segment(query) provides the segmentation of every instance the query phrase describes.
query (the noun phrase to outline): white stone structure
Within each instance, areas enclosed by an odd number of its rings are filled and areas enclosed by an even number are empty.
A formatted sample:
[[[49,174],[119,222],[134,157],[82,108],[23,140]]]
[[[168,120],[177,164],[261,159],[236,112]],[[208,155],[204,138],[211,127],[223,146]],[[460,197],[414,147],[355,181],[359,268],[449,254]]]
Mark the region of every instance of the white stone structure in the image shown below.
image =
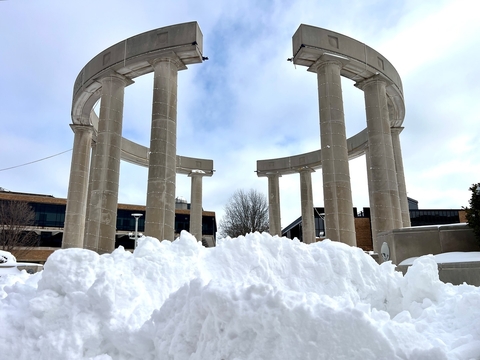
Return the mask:
[[[322,168],[324,198],[326,237],[352,245],[356,245],[350,178],[347,160],[366,154],[367,171],[371,213],[372,234],[375,252],[379,252],[380,248],[377,239],[379,233],[402,227],[410,226],[408,206],[399,136],[405,115],[404,99],[401,79],[394,67],[380,53],[358,41],[338,33],[324,29],[301,24],[293,37],[293,64],[307,66],[309,72],[317,73],[320,111],[320,137],[321,149],[313,152],[281,158],[257,161],[257,175],[268,177],[270,200],[279,198],[279,176],[300,172],[302,190],[311,179],[310,174],[305,169],[315,170]],[[341,75],[355,81],[355,86],[364,91],[367,120],[367,128],[350,138],[346,139],[341,83]],[[302,191],[302,216],[308,225],[311,215],[304,208],[304,203],[313,208],[312,191]],[[280,219],[280,205],[278,201],[268,204],[276,210],[270,213],[270,228],[276,232]],[[302,227],[304,242],[312,242],[312,231],[309,226]]]
[[[116,217],[118,198],[120,159],[149,168],[148,179],[145,234],[160,239],[174,240],[175,202],[175,178],[177,173],[192,175],[192,228],[197,239],[201,240],[202,193],[202,176],[213,176],[213,160],[183,157],[176,154],[177,105],[177,73],[191,64],[200,63],[205,59],[202,54],[203,48],[203,36],[197,23],[190,22],[157,29],[137,35],[114,45],[97,55],[82,69],[74,85],[72,109],[72,128],[75,134],[68,194],[63,247],[85,247],[100,253],[111,252],[115,245]],[[154,81],[150,148],[142,146],[122,137],[124,88],[133,83],[133,79],[154,71]],[[92,110],[93,106],[100,99],[99,118]]]

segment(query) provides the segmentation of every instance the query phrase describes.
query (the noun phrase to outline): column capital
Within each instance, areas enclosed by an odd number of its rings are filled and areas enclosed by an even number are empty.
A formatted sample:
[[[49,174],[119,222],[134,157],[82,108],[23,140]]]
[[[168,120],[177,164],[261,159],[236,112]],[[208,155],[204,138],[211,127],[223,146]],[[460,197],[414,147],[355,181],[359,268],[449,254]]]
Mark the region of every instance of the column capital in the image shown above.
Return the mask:
[[[123,81],[125,87],[130,85],[134,83],[135,82],[131,79],[125,76],[120,74],[113,70],[109,70],[103,75],[100,78],[94,79],[103,86],[105,81],[112,80],[112,79],[117,80]]]
[[[92,134],[93,134],[94,129],[92,125],[74,124],[70,124],[70,126],[72,130],[74,133],[81,132],[88,132]]]
[[[206,174],[205,171],[201,170],[192,170],[188,175],[188,177],[200,177],[207,176],[207,172]]]
[[[151,60],[149,60],[150,65],[153,67],[158,64],[164,62],[168,62],[172,63],[176,66],[178,70],[183,70],[187,69],[187,67],[179,57],[172,51],[168,51],[161,53],[161,55]]]
[[[271,173],[266,173],[263,175],[269,178],[278,178],[283,176],[278,172],[269,172]]]
[[[309,71],[317,71],[321,68],[330,64],[333,64],[338,66],[342,69],[346,64],[350,62],[351,61],[347,57],[335,54],[327,53],[323,53],[317,60],[314,64],[310,66]]]
[[[355,83],[354,86],[362,90],[364,90],[366,86],[367,86],[373,83],[384,83],[386,87],[392,85],[393,83],[391,80],[384,75],[380,73],[378,73],[368,78]]]
[[[300,173],[311,173],[316,171],[312,168],[308,166],[304,166],[299,168],[296,170]]]
[[[391,128],[391,133],[397,135],[401,133],[404,129],[404,127],[391,127],[390,130]]]

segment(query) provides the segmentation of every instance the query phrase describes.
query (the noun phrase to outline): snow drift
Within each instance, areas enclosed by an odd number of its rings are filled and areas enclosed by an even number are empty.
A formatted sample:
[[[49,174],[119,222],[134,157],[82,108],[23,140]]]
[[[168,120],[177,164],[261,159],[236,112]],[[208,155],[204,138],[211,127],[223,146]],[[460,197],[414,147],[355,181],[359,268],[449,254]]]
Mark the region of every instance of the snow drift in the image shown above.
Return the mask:
[[[0,276],[0,354],[19,359],[210,359],[433,359],[480,359],[480,288],[472,286],[444,284],[438,278],[437,266],[432,256],[418,258],[404,277],[391,263],[378,264],[360,249],[327,240],[308,245],[292,240],[258,233],[221,241],[216,248],[205,248],[187,232],[182,232],[180,238],[173,242],[142,238],[133,254],[120,248],[109,254],[101,255],[82,249],[59,250],[51,255],[42,273]]]

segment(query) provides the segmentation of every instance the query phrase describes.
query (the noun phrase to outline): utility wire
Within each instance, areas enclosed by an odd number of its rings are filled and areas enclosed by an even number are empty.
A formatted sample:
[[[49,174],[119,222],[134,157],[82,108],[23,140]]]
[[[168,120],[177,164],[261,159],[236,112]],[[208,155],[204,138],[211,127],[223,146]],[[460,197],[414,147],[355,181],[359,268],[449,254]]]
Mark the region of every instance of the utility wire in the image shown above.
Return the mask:
[[[71,149],[64,151],[47,157],[37,160],[19,165],[2,169],[0,169],[0,171],[4,171],[20,167],[24,166],[38,162],[54,157],[68,152],[73,150],[74,149]]]

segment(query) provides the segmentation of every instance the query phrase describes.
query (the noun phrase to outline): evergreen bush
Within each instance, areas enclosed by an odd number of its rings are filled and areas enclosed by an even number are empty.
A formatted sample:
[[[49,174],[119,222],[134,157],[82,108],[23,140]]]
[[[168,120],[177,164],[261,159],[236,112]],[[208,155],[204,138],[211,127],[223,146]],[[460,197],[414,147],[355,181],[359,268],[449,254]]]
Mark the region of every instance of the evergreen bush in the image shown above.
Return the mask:
[[[480,183],[474,184],[468,189],[471,191],[471,198],[469,201],[469,207],[464,208],[466,215],[466,219],[468,224],[473,230],[478,243],[480,246]]]

